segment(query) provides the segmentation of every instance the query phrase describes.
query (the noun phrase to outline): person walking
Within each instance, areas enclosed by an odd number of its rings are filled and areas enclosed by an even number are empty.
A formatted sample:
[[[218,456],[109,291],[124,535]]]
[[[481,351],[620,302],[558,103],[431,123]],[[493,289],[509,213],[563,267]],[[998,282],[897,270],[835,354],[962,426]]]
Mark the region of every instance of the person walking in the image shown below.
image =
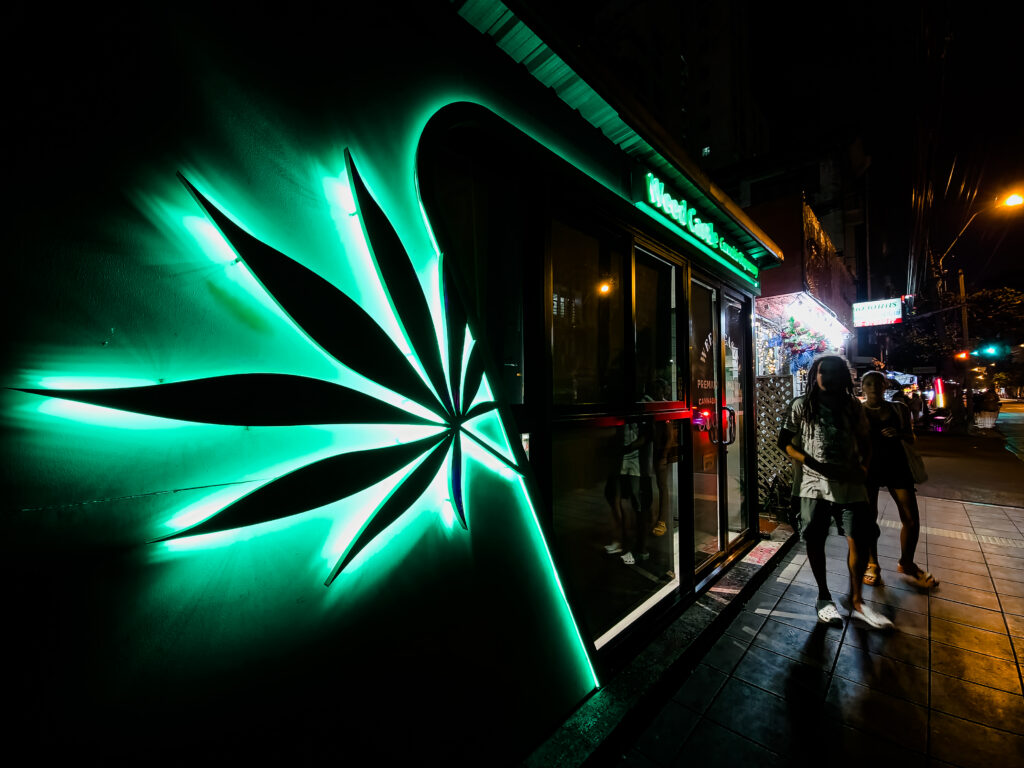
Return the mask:
[[[842,619],[827,585],[825,547],[833,509],[841,509],[849,549],[847,561],[850,579],[851,617],[873,628],[887,629],[893,626],[890,620],[862,601],[862,586],[869,550],[878,530],[872,519],[864,480],[870,455],[869,428],[865,409],[854,395],[852,378],[846,361],[839,356],[827,355],[814,359],[809,370],[807,392],[791,402],[776,445],[796,463],[793,494],[799,499],[799,527],[806,544],[807,557],[818,588],[818,598],[815,605],[819,623],[842,624]]]
[[[877,526],[879,490],[886,486],[897,507],[902,524],[901,537],[901,554],[897,569],[919,587],[929,589],[937,585],[938,581],[932,574],[921,569],[914,561],[920,530],[920,518],[913,478],[902,442],[913,444],[915,440],[910,411],[902,403],[884,401],[885,377],[876,370],[864,374],[861,384],[865,398],[864,405],[870,429],[871,457],[866,484],[870,503]],[[864,583],[870,585],[882,585],[880,566],[877,559],[877,538],[871,545]]]
[[[914,389],[911,394],[910,399],[910,408],[912,419],[915,424],[921,420],[924,407],[924,401],[920,393],[917,389]]]
[[[979,412],[978,417],[978,425],[987,428],[994,428],[1001,406],[1001,402],[998,395],[995,390],[994,386],[989,386],[979,399],[977,397],[975,401]]]

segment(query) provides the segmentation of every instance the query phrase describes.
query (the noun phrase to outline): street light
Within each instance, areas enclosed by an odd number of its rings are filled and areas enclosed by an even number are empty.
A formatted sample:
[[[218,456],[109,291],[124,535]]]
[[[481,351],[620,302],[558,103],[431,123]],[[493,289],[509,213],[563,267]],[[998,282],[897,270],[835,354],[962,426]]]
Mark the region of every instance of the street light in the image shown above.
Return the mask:
[[[968,219],[960,231],[937,260],[938,278],[941,282],[943,293],[946,289],[945,273],[943,263],[961,237],[979,214],[999,208],[1020,206],[1024,201],[1024,197],[1016,192],[1009,195],[1004,199],[995,198],[993,202],[975,211]],[[969,347],[969,339],[966,295],[963,269],[959,269],[959,297],[960,301],[962,341],[965,347]],[[973,417],[973,399],[967,372],[965,369],[963,381],[966,399],[966,420],[969,425]]]
[[[1024,197],[1018,193],[1012,193],[1002,200],[997,198],[990,204],[979,209],[972,214],[960,231],[941,255],[938,260],[938,271],[943,283],[943,290],[945,290],[945,284],[943,264],[945,258],[951,251],[954,246],[970,225],[979,214],[995,209],[1005,207],[1013,207],[1020,206],[1024,201]]]

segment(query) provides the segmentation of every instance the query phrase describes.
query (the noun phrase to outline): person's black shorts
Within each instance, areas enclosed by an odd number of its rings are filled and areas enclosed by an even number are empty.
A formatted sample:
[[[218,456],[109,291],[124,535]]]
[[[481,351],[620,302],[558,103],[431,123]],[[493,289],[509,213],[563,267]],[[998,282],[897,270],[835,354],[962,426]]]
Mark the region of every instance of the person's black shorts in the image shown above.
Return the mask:
[[[833,517],[833,513],[837,508],[841,511],[843,527],[847,535],[859,543],[867,543],[877,538],[879,529],[875,521],[873,512],[868,502],[833,502],[825,499],[799,497],[799,513],[800,535],[806,541],[824,541],[828,534],[828,529]]]

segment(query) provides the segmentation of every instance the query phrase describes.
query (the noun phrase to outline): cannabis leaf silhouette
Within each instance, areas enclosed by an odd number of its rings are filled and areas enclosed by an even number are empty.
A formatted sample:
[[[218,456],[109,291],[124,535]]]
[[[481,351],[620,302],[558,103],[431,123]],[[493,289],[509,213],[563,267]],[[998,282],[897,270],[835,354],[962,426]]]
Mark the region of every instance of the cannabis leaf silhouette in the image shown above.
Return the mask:
[[[469,438],[510,469],[520,472],[514,460],[465,427],[468,422],[498,407],[488,396],[476,403],[485,376],[480,345],[466,343],[471,337],[465,312],[454,291],[452,276],[443,255],[440,260],[442,301],[448,356],[447,374],[425,294],[405,248],[383,210],[375,203],[346,149],[346,167],[370,252],[399,324],[426,375],[426,380],[374,319],[360,305],[324,278],[246,232],[180,174],[179,179],[267,292],[314,343],[340,363],[436,414],[443,423],[437,435],[394,446],[339,454],[310,463],[270,481],[194,525],[158,540],[229,530],[297,515],[362,491],[418,460],[417,464],[371,514],[327,576],[327,586],[372,541],[414,504],[447,465],[451,504],[462,529],[467,529],[462,473],[462,439]],[[166,418],[223,425],[268,426],[332,424],[427,425],[437,424],[357,390],[331,382],[288,374],[241,374],[130,388],[62,390],[26,389],[22,391]]]

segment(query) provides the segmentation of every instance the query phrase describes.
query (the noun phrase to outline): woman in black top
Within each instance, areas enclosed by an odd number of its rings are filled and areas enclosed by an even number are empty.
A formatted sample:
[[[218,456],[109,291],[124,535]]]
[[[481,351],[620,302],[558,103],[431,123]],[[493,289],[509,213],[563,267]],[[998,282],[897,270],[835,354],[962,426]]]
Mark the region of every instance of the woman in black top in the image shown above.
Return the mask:
[[[901,555],[897,568],[899,572],[905,574],[917,585],[924,588],[934,587],[939,583],[932,574],[919,568],[914,561],[920,530],[920,518],[913,478],[902,442],[911,444],[915,441],[909,409],[901,402],[886,402],[883,395],[886,388],[886,379],[880,372],[870,371],[862,377],[862,390],[865,396],[864,404],[868,418],[872,450],[866,485],[870,502],[877,518],[880,487],[886,487],[895,502],[903,525],[901,533]],[[882,583],[877,556],[877,538],[871,548],[864,583],[877,586]]]

